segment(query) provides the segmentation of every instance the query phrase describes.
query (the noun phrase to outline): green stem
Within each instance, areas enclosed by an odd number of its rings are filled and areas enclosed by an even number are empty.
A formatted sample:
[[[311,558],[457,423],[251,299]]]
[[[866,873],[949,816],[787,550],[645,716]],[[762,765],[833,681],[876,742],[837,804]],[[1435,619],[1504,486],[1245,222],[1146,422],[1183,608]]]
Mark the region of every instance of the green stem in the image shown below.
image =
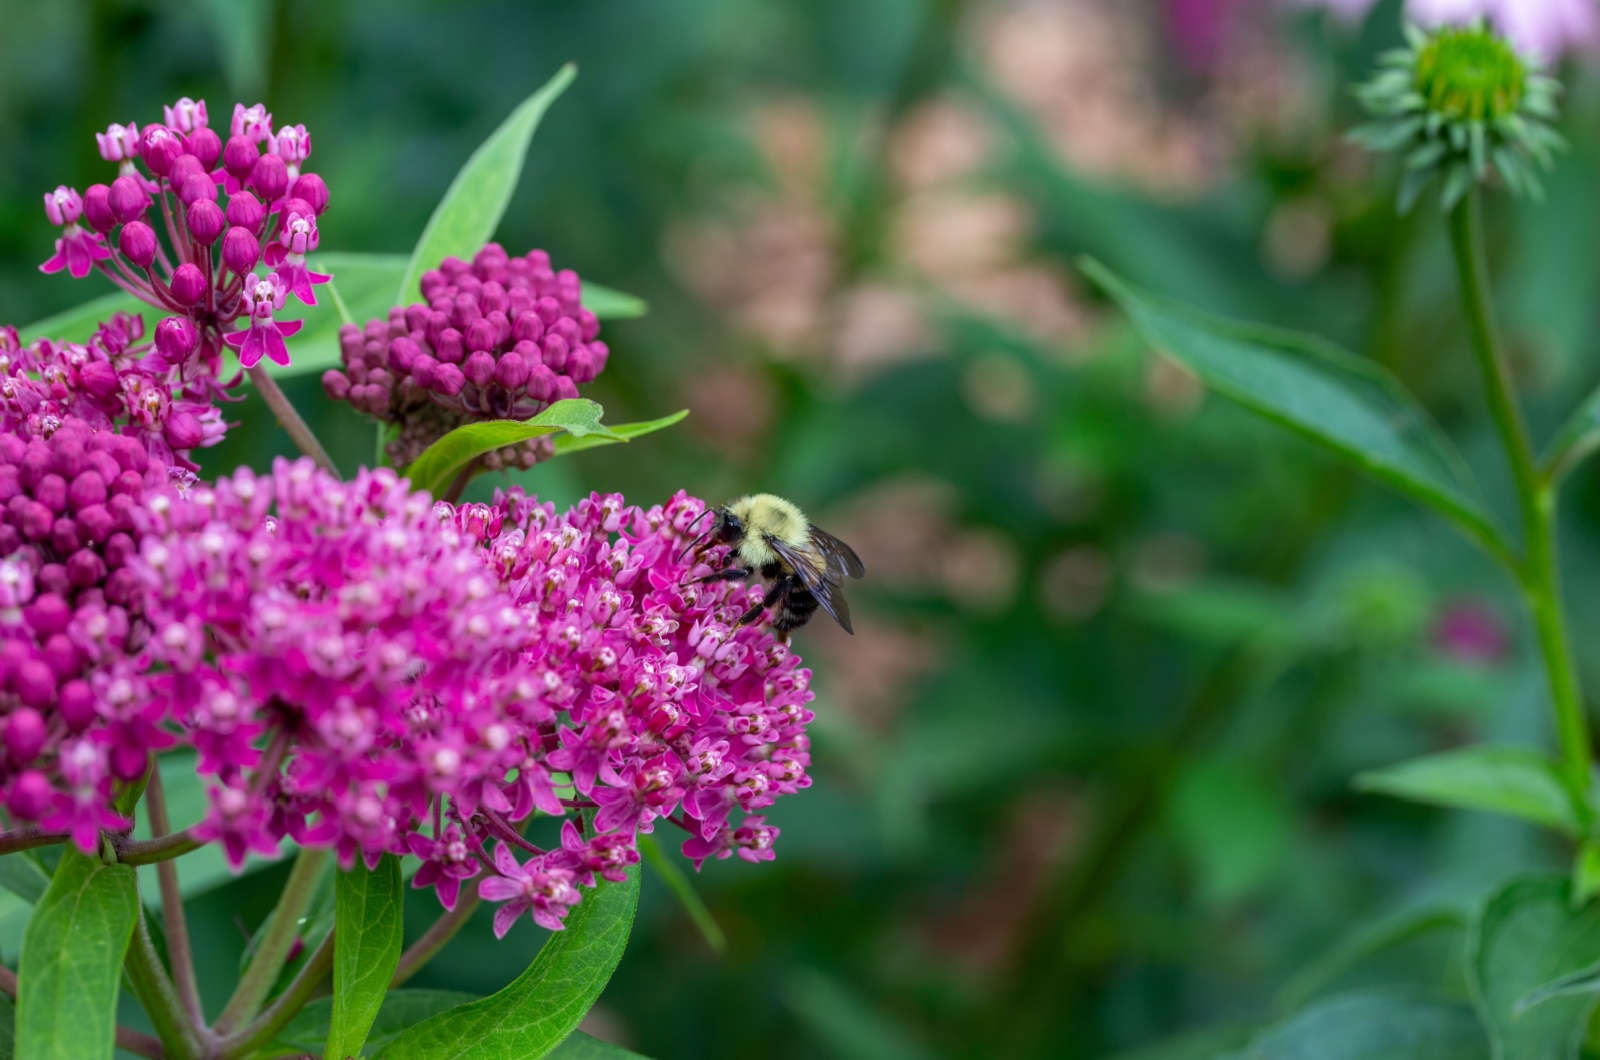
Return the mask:
[[[182,1002],[155,949],[141,909],[125,960],[125,968],[139,1002],[150,1020],[162,1044],[163,1054],[168,1060],[197,1060],[207,1054],[200,1037],[205,1032],[196,1028],[189,1020]]]
[[[331,458],[304,420],[263,365],[257,364],[248,370],[251,381],[283,427],[303,454],[312,457],[323,469],[336,476],[338,472]]]
[[[1493,420],[1509,460],[1522,520],[1526,556],[1518,567],[1522,588],[1531,609],[1552,696],[1563,773],[1578,810],[1587,819],[1591,764],[1590,734],[1562,606],[1556,538],[1554,490],[1540,473],[1500,345],[1490,290],[1483,235],[1480,193],[1476,188],[1450,212],[1450,229],[1465,316]]]
[[[320,873],[329,855],[328,851],[303,848],[298,855],[273,914],[271,923],[233,994],[216,1023],[216,1032],[225,1037],[255,1016],[280,974],[300,927],[300,921],[312,900]]]
[[[216,1053],[222,1060],[249,1057],[276,1036],[305,1005],[321,982],[331,971],[334,958],[334,934],[331,930],[318,947],[309,957],[289,985],[259,1016],[233,1034],[220,1040]]]
[[[163,906],[162,910],[170,964],[176,988],[193,1025],[200,1026],[205,1024],[175,860],[162,860],[156,866]],[[158,769],[152,769],[146,792],[146,806],[152,837],[158,839],[170,834],[170,824],[162,780]]]

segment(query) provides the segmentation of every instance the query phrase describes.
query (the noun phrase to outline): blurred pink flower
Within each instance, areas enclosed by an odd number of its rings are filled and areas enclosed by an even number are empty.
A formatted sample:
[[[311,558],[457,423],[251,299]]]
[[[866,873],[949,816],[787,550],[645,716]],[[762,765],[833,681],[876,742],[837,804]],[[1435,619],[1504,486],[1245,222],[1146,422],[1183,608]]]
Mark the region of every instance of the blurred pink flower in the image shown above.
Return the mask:
[[[1406,0],[1406,17],[1424,25],[1467,22],[1484,16],[1521,49],[1542,58],[1555,58],[1567,51],[1592,49],[1600,40],[1600,9],[1594,0]],[[1352,19],[1363,18],[1375,4],[1375,0],[1288,0],[1292,4],[1325,8]]]
[[[1504,660],[1510,652],[1511,644],[1510,634],[1503,619],[1492,607],[1479,601],[1458,600],[1443,606],[1435,618],[1432,631],[1432,641],[1442,653],[1460,662],[1480,664],[1492,664]]]

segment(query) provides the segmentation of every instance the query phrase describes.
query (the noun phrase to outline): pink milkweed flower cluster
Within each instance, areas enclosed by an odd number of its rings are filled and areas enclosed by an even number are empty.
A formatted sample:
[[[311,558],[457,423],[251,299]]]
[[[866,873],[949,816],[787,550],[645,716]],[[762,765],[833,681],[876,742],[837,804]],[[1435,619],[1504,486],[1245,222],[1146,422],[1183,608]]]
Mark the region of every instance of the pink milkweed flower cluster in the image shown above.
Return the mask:
[[[499,244],[488,244],[469,263],[453,257],[423,275],[420,285],[426,302],[393,309],[386,320],[373,320],[363,329],[347,324],[339,334],[344,369],[325,372],[323,383],[327,394],[392,426],[394,433],[386,452],[395,466],[404,466],[450,430],[477,419],[530,419],[554,401],[573,397],[603,370],[610,355],[595,315],[581,305],[581,282],[572,270],[554,271],[544,250],[510,258]],[[488,467],[529,467],[554,452],[547,436],[487,454]]]
[[[158,322],[153,339],[145,337],[142,317],[119,313],[103,322],[86,344],[40,339],[24,347],[13,327],[0,328],[0,430],[28,436],[47,436],[66,419],[75,419],[95,429],[114,431],[139,440],[156,462],[189,472],[197,468],[188,455],[191,450],[220,442],[227,426],[216,403],[224,396],[213,371],[201,364],[197,329],[185,318],[168,318]]]
[[[1600,43],[1600,7],[1595,0],[1405,0],[1405,17],[1425,26],[1449,23],[1463,24],[1483,17],[1519,49],[1544,60],[1553,60],[1569,52],[1594,50]],[[1376,0],[1289,0],[1298,5],[1326,8],[1353,19],[1365,17],[1375,5]]]
[[[118,164],[118,175],[108,183],[95,183],[82,193],[64,184],[43,197],[47,218],[61,229],[54,254],[39,267],[46,272],[67,271],[77,279],[97,270],[122,289],[157,308],[189,321],[195,327],[203,364],[216,366],[223,342],[239,349],[241,364],[248,369],[265,357],[288,364],[284,339],[295,327],[273,319],[286,294],[314,306],[313,286],[330,278],[308,270],[304,256],[318,245],[317,219],[328,208],[329,192],[321,177],[303,170],[312,142],[302,125],[274,129],[265,107],[236,105],[226,141],[210,126],[206,103],[185,98],[164,109],[164,124],[113,124],[96,136],[102,159]]]
[[[236,865],[251,851],[274,851],[282,838],[335,849],[345,864],[390,853],[423,859],[413,884],[434,889],[445,908],[454,908],[464,883],[479,878],[479,895],[501,905],[494,926],[502,936],[523,913],[553,929],[596,879],[618,879],[639,857],[636,838],[666,821],[685,831],[684,852],[698,864],[712,857],[770,858],[777,833],[759,814],[779,796],[809,785],[809,672],[769,630],[733,627],[756,589],[691,583],[710,568],[682,554],[704,503],[680,494],[663,508],[631,508],[618,496],[594,496],[564,514],[514,491],[490,505],[440,505],[387,470],[364,472],[346,484],[302,461],[161,494],[145,504],[139,552],[130,562],[144,596],[147,667],[131,675],[138,703],[164,704],[166,729],[196,748],[210,791],[210,811],[192,836],[220,843]],[[523,826],[535,813],[567,818],[559,846],[545,851],[523,837]]]

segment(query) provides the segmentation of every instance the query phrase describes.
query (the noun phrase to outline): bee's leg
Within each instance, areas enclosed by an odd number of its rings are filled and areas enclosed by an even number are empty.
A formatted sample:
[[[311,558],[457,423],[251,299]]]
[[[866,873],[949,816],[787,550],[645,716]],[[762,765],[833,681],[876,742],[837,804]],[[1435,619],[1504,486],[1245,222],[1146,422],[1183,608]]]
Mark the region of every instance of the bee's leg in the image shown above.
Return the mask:
[[[776,580],[766,593],[762,601],[749,609],[739,620],[735,625],[735,629],[748,625],[756,620],[766,610],[787,596],[791,589],[792,578],[785,576]]]
[[[689,584],[698,584],[721,581],[731,581],[747,579],[754,573],[753,568],[743,567],[719,571],[693,580]]]

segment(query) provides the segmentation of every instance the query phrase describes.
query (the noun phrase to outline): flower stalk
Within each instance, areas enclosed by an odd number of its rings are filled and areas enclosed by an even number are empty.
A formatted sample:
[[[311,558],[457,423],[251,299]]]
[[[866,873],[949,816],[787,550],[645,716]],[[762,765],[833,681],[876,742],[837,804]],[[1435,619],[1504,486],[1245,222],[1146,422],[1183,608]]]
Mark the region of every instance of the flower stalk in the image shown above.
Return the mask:
[[[277,980],[299,931],[300,922],[311,902],[319,876],[330,855],[325,849],[301,848],[272,915],[272,922],[229,1001],[215,1024],[216,1032],[225,1037],[255,1017],[272,986]]]

